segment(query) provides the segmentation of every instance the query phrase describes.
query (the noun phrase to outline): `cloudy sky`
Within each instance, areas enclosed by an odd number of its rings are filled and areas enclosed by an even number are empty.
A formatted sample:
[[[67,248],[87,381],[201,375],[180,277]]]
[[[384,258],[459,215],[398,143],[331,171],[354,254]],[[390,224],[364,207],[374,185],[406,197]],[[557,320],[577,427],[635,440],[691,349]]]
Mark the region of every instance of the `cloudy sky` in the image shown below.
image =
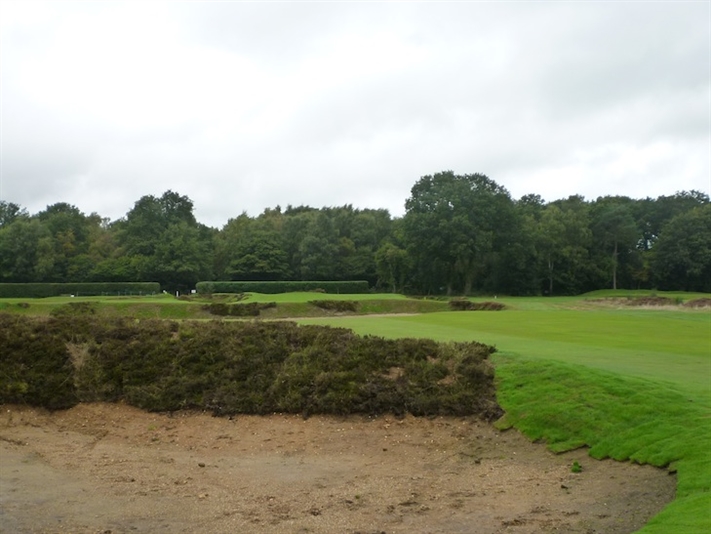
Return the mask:
[[[694,189],[711,193],[711,2],[273,2],[51,2],[0,0],[1,154],[0,200],[18,203],[33,214],[60,200],[114,220],[124,216],[140,196],[174,190],[193,199],[198,220],[216,228],[244,211],[255,216],[268,207],[296,205],[384,208],[399,217],[412,186],[421,176],[445,170],[485,174],[508,189],[514,198],[533,192],[550,201],[578,193],[590,200],[606,194],[645,198]]]

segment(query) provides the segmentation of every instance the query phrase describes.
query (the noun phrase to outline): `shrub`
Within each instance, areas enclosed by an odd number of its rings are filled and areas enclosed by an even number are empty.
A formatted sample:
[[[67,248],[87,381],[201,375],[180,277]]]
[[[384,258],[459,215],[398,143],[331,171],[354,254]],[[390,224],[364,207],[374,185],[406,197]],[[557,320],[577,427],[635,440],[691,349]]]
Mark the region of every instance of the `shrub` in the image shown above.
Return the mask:
[[[223,316],[227,316],[229,313],[229,305],[225,303],[219,302],[212,303],[203,306],[203,309],[214,315]]]
[[[392,413],[474,415],[495,419],[502,414],[495,399],[492,367],[488,359],[494,347],[476,343],[438,344],[431,340],[408,339],[390,340],[372,336],[361,337],[348,330],[318,326],[302,326],[289,322],[180,322],[97,317],[90,315],[68,315],[42,319],[0,314],[0,402],[22,402],[59,409],[81,401],[122,401],[147,410],[164,411],[190,408],[208,410],[218,414],[282,412],[308,414]]]
[[[0,403],[19,403],[45,407],[51,409],[68,408],[77,402],[74,384],[72,378],[73,370],[64,340],[59,336],[45,332],[42,321],[28,321],[19,316],[0,313]]]
[[[56,317],[61,316],[93,315],[97,313],[97,309],[96,303],[88,301],[79,301],[77,302],[71,302],[52,309],[49,314]]]
[[[307,302],[310,304],[324,310],[339,312],[356,312],[358,308],[358,302],[354,301],[336,300],[314,300]]]
[[[249,303],[233,304],[221,303],[213,303],[203,306],[203,309],[214,315],[243,317],[250,316],[260,316],[261,310],[273,308],[277,306],[276,302],[261,303],[253,302]]]
[[[460,298],[458,299],[452,299],[448,301],[449,308],[455,311],[499,311],[505,309],[505,305],[495,302],[488,301],[484,302],[473,302],[467,299]]]

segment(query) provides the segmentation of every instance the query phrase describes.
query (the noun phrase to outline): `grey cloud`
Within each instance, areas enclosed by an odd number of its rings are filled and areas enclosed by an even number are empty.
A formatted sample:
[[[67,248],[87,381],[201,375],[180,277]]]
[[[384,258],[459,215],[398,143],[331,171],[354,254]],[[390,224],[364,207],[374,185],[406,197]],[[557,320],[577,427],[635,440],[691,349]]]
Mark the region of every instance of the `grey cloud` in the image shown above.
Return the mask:
[[[448,169],[461,173],[482,172],[508,188],[514,196],[537,192],[549,200],[577,193],[590,197],[643,190],[644,194],[670,194],[681,188],[709,189],[709,90],[708,7],[702,3],[293,3],[186,3],[150,4],[146,14],[134,4],[120,3],[88,5],[59,2],[47,5],[53,16],[2,31],[3,197],[36,211],[53,202],[66,201],[114,219],[120,217],[143,195],[173,189],[194,199],[198,220],[217,227],[246,210],[253,215],[278,204],[342,205],[388,209],[399,216],[412,185],[420,176]],[[102,42],[80,54],[84,59],[105,51],[107,64],[97,65],[98,80],[71,77],[83,71],[68,58],[60,58],[66,74],[50,92],[27,91],[28,71],[46,80],[45,47],[70,35],[64,24],[78,19],[127,38],[126,43]],[[131,55],[136,41],[144,48]]]
[[[252,57],[260,61],[278,65],[295,61],[307,54],[311,54],[320,46],[327,46],[326,39],[343,18],[343,6],[324,4],[294,3],[238,3],[217,2],[213,3],[188,3],[177,6],[174,14],[181,23],[185,33],[196,45],[212,47]]]

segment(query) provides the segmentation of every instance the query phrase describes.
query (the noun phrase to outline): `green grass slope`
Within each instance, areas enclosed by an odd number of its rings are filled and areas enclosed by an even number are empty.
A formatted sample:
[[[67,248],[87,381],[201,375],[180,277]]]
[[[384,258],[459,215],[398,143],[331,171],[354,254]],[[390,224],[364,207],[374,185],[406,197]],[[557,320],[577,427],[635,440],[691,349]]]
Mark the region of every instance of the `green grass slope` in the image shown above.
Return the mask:
[[[281,319],[295,317],[317,317],[343,314],[326,311],[309,303],[313,301],[349,301],[355,303],[356,309],[353,313],[358,315],[379,314],[429,313],[448,309],[447,301],[435,299],[416,299],[394,294],[360,294],[348,295],[326,294],[314,292],[297,292],[299,293],[269,294],[248,293],[244,295],[228,294],[215,294],[211,298],[199,295],[184,296],[179,299],[167,294],[151,296],[117,297],[55,297],[35,299],[0,299],[0,312],[16,314],[47,316],[57,312],[59,308],[76,305],[81,302],[88,302],[92,304],[96,315],[107,317],[117,317],[128,316],[145,319],[152,318],[179,320],[221,318],[210,313],[204,308],[214,304],[235,305],[275,303],[277,305],[261,311],[260,317],[267,319]]]

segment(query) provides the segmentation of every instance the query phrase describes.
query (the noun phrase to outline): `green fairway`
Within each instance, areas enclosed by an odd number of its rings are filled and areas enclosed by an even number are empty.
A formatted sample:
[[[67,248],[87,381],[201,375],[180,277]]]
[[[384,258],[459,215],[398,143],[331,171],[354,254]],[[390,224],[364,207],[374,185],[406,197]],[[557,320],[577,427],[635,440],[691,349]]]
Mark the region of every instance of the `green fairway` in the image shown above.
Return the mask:
[[[560,451],[586,445],[592,455],[672,467],[678,471],[677,499],[643,529],[643,533],[705,533],[711,531],[711,313],[707,310],[691,310],[590,308],[580,297],[551,299],[498,299],[511,309],[501,312],[449,312],[412,316],[386,317],[347,317],[306,320],[302,322],[351,328],[359,333],[389,337],[426,337],[438,340],[475,340],[495,345],[499,351],[494,360],[497,366],[499,401],[508,414],[498,425],[516,427],[533,439],[544,439],[553,450]]]
[[[391,337],[426,337],[442,341],[450,340],[458,341],[475,340],[494,345],[503,353],[575,363],[628,375],[672,382],[684,388],[701,392],[708,390],[711,373],[711,313],[699,311],[537,309],[539,310],[512,310],[501,312],[452,312],[400,317],[345,317],[309,320],[305,322],[347,327],[359,333]]]

